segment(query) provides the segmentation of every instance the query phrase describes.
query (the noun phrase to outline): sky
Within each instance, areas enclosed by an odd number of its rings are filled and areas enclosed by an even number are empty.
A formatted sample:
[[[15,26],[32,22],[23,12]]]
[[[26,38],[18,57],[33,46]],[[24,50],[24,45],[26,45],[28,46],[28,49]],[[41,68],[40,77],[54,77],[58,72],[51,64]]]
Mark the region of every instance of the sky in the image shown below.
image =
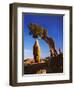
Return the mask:
[[[29,35],[29,31],[28,24],[32,22],[33,23],[34,23],[38,24],[44,28],[46,28],[48,31],[48,36],[52,38],[53,38],[54,42],[55,42],[56,50],[60,49],[59,48],[63,51],[63,16],[61,15],[53,15],[41,14],[37,14],[27,13],[25,14],[24,12],[23,19],[23,23],[24,37],[24,59],[31,58],[33,58],[33,46],[35,42],[35,39],[31,37],[33,36]],[[41,58],[44,58],[49,56],[50,54],[50,49],[47,44],[46,42],[45,44],[45,41],[41,39],[38,39],[41,51]]]

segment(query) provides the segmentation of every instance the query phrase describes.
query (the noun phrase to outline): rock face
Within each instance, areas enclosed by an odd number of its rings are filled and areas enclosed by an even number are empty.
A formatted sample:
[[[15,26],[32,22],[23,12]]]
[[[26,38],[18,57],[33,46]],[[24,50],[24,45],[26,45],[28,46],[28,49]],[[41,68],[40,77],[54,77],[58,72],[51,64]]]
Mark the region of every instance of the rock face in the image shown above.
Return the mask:
[[[40,46],[38,40],[36,40],[34,45],[33,48],[33,53],[35,62],[39,63],[40,61]]]
[[[41,69],[37,71],[36,74],[46,74],[46,69]]]
[[[34,59],[32,59],[28,58],[24,60],[24,64],[30,64],[35,63]]]
[[[46,60],[41,60],[42,62],[38,63],[32,62],[34,63],[26,64],[26,61],[24,64],[24,74],[36,74],[49,73],[62,73],[63,71],[63,56],[64,55],[60,54],[58,56],[51,58],[49,58],[48,60],[44,59]],[[28,61],[29,61],[29,60],[28,59]],[[34,61],[34,60],[33,59],[33,61]]]

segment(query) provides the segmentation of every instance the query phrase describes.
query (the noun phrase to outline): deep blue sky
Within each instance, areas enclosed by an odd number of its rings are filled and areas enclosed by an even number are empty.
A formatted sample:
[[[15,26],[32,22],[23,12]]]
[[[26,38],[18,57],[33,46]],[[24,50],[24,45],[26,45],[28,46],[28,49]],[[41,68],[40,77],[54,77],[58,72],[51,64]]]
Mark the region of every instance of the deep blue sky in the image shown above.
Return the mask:
[[[33,58],[33,51],[32,53],[34,42],[35,44],[35,39],[31,38],[33,37],[29,35],[29,30],[27,26],[28,26],[28,24],[32,22],[32,23],[36,23],[45,28],[48,30],[48,36],[53,38],[54,42],[55,41],[56,48],[58,51],[59,47],[63,52],[63,16],[57,15],[46,15],[40,14],[42,15],[38,14],[34,14],[28,13],[29,14],[24,14],[24,19],[23,17],[24,21],[23,19],[24,23],[23,21],[24,24],[23,25],[24,29],[23,27],[24,31],[24,59],[27,58]],[[39,42],[41,50],[41,58],[47,57],[50,53],[49,51],[50,51],[49,47],[48,46],[45,42],[46,41],[44,41],[40,39],[39,38]]]

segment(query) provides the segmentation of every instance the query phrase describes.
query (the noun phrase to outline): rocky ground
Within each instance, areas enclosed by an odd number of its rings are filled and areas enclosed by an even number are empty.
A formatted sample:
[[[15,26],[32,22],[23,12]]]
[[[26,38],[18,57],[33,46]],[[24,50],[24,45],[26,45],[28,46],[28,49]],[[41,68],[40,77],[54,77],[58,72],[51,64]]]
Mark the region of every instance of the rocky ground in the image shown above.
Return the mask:
[[[63,72],[63,55],[58,55],[58,56],[50,58],[50,57],[43,59],[42,58],[40,63],[35,63],[34,59],[29,59],[29,58],[25,60],[24,61],[24,74],[39,74],[44,73],[42,74],[49,73],[59,73]]]

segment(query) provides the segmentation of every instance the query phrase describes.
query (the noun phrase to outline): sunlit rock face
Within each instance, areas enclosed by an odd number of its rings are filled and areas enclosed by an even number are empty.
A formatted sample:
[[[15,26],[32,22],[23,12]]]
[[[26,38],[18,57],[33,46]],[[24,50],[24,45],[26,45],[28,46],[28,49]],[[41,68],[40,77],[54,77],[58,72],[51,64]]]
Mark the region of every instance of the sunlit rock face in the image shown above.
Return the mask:
[[[37,71],[36,74],[46,74],[46,69],[41,69]]]
[[[34,59],[30,58],[28,58],[24,60],[24,64],[31,64],[35,63]]]
[[[38,40],[36,40],[34,45],[33,48],[33,53],[35,62],[39,63],[40,61],[40,46]]]

